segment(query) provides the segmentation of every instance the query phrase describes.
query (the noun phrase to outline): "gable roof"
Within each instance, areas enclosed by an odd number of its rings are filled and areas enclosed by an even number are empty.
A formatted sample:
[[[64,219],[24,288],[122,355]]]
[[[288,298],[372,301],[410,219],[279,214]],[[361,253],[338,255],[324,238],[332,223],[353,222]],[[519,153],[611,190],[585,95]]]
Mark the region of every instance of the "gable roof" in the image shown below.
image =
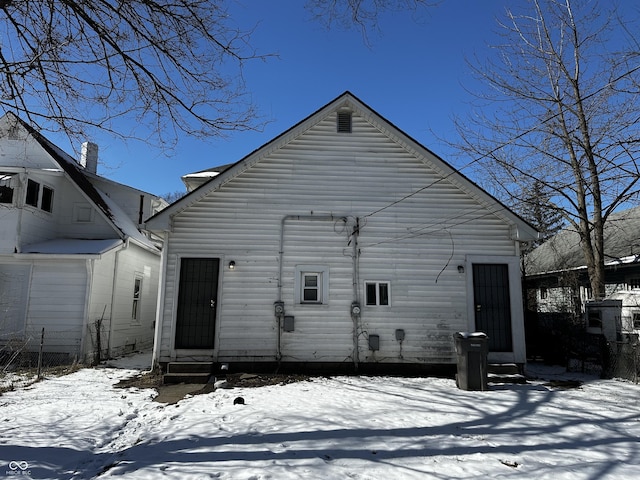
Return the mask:
[[[249,168],[271,153],[283,147],[335,112],[345,108],[362,117],[382,133],[438,172],[441,176],[454,184],[514,227],[514,238],[525,241],[536,239],[539,234],[532,226],[441,158],[402,131],[363,102],[350,92],[346,91],[336,98],[281,134],[222,171],[188,194],[147,220],[146,227],[152,230],[168,230],[171,218],[195,203],[233,178]]]
[[[5,116],[11,121],[19,125],[47,152],[57,166],[64,172],[66,176],[88,201],[93,204],[109,224],[113,227],[114,231],[122,240],[131,239],[143,246],[157,251],[155,244],[139,231],[137,227],[127,214],[103,192],[94,186],[78,163],[69,155],[47,139],[30,125],[10,111]]]
[[[526,258],[526,275],[538,275],[575,269],[586,268],[586,264],[580,243],[580,234],[572,228],[565,228],[528,254]],[[604,232],[605,265],[616,265],[640,262],[640,207],[636,207],[612,214],[605,223]]]

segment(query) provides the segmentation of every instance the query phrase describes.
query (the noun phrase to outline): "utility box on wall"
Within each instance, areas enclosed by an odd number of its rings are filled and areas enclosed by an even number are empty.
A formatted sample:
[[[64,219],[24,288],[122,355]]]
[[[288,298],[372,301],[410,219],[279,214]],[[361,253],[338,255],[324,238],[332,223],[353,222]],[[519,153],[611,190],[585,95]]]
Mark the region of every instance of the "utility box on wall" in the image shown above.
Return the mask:
[[[379,335],[375,334],[371,334],[370,336],[369,334],[369,349],[373,351],[375,351],[379,350],[380,346],[380,342]]]
[[[295,317],[287,315],[288,316],[284,316],[283,323],[283,331],[288,332],[293,332],[295,328],[295,320],[294,322]]]

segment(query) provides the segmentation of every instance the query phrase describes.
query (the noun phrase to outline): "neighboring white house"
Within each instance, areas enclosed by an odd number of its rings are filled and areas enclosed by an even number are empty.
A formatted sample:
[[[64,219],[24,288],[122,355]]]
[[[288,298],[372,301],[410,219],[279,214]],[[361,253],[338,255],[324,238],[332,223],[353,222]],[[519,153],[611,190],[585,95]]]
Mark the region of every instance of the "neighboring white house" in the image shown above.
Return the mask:
[[[44,351],[68,359],[84,361],[93,357],[97,348],[97,325],[101,324],[100,334],[101,354],[116,355],[132,349],[152,346],[160,262],[160,248],[139,230],[142,220],[167,205],[161,198],[97,176],[97,145],[84,143],[81,161],[77,162],[12,113],[0,118],[0,328],[0,348],[26,344],[30,338],[35,340],[30,348],[38,349],[43,327],[45,331]]]
[[[640,206],[610,214],[604,228],[605,288],[605,299],[594,298],[590,283],[578,232],[571,228],[565,228],[528,254],[525,261],[526,276],[525,281],[529,310],[538,314],[541,328],[545,328],[545,318],[560,313],[576,319],[584,318],[585,324],[591,333],[603,332],[599,319],[592,313],[597,310],[591,307],[591,314],[587,315],[587,305],[604,301],[607,309],[612,310],[611,305],[621,305],[616,315],[619,333],[640,335],[640,250],[638,240],[640,236]]]
[[[317,366],[321,364],[368,368],[374,364],[451,365],[457,361],[452,336],[456,331],[484,331],[489,335],[490,361],[522,363],[526,361],[519,261],[520,242],[532,240],[538,234],[532,227],[429,150],[419,144],[347,91],[279,136],[213,177],[146,222],[147,229],[164,237],[163,274],[156,331],[154,361],[163,364],[178,361],[236,362],[244,364],[292,363]],[[206,172],[184,178],[199,184]]]

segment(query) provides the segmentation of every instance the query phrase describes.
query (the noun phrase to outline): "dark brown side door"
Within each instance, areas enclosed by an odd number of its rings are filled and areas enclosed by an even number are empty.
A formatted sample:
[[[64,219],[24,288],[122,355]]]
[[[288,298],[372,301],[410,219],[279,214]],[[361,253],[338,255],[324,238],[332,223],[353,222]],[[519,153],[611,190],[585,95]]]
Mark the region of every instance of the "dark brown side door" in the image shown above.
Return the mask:
[[[181,258],[176,326],[175,349],[214,349],[215,326],[216,320],[219,262],[218,258]]]
[[[487,333],[489,351],[498,352],[512,352],[512,327],[509,285],[508,264],[473,264],[473,271],[475,319],[476,331]]]

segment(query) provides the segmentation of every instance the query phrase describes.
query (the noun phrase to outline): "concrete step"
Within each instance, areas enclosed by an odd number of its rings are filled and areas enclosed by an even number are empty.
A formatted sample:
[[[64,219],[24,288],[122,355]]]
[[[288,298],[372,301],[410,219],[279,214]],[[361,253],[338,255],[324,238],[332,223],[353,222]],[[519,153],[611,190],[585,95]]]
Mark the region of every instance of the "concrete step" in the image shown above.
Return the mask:
[[[179,383],[192,384],[206,384],[212,375],[213,363],[211,362],[171,362],[167,364],[167,370],[163,378],[163,382],[166,384],[175,384]]]
[[[488,374],[505,375],[517,375],[521,374],[519,367],[513,363],[508,363],[500,364],[492,363],[487,366]]]
[[[491,384],[523,384],[527,383],[526,377],[520,374],[509,375],[507,374],[488,374],[487,382]]]
[[[487,367],[488,372],[487,379],[488,383],[495,384],[526,384],[526,377],[522,374],[518,365],[511,363],[507,363],[505,364],[489,364]]]
[[[163,384],[177,384],[181,383],[188,384],[206,384],[212,376],[211,373],[192,373],[183,372],[179,373],[166,373],[163,377]]]
[[[213,368],[213,362],[170,362],[167,366],[167,373],[211,373]]]

